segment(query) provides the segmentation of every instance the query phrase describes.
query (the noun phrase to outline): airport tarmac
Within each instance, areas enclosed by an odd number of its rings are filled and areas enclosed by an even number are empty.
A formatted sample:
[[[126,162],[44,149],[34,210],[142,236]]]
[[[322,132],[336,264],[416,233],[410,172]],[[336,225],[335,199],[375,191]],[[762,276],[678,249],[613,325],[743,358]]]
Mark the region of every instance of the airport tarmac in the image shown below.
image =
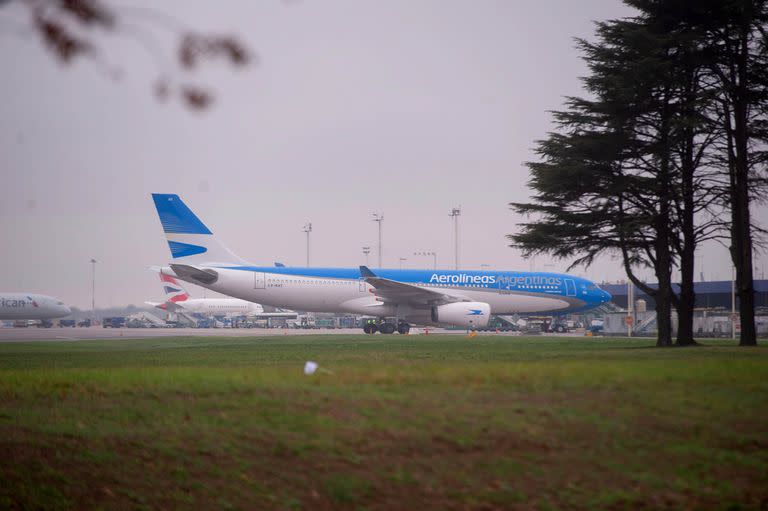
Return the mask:
[[[189,336],[200,337],[257,337],[287,335],[314,335],[363,334],[362,329],[358,328],[344,329],[283,329],[279,328],[267,329],[261,328],[239,329],[225,328],[213,329],[177,328],[150,328],[146,329],[128,328],[120,328],[116,329],[99,327],[53,328],[0,328],[0,342],[48,341],[52,340],[69,341],[123,338],[127,340],[144,338]],[[437,329],[429,328],[429,335],[438,334],[444,334],[465,335],[464,331]],[[514,332],[484,332],[480,335],[518,335]],[[412,328],[411,335],[423,335],[425,330],[421,328]]]

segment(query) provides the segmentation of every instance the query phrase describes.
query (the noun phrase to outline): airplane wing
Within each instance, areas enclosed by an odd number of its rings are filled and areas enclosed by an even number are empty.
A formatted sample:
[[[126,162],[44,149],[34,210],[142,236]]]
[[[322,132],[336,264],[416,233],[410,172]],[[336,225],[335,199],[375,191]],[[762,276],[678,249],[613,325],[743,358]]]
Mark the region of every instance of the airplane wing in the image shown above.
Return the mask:
[[[295,312],[274,312],[270,313],[264,313],[248,314],[247,317],[257,319],[281,318],[290,319],[296,319],[299,315]]]
[[[360,266],[361,275],[365,281],[375,288],[377,296],[388,302],[403,303],[409,303],[425,305],[439,305],[449,303],[465,301],[471,301],[467,297],[457,294],[447,294],[441,290],[425,288],[376,276],[370,269],[365,266]]]

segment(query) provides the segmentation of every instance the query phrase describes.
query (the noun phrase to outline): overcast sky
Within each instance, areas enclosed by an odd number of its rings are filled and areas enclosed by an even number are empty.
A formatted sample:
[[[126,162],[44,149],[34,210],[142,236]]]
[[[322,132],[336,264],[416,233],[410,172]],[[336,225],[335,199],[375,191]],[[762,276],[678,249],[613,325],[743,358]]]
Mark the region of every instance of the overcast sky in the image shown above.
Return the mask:
[[[0,61],[4,62],[0,91],[0,238],[2,245],[0,290],[49,293],[77,307],[91,307],[90,258],[98,258],[96,306],[137,304],[162,297],[159,284],[147,267],[168,262],[169,254],[150,197],[151,192],[177,193],[232,250],[255,264],[305,265],[304,223],[312,221],[312,266],[355,266],[365,262],[362,246],[372,246],[371,265],[375,265],[377,230],[370,213],[384,213],[384,266],[413,268],[431,267],[431,258],[413,256],[414,251],[436,250],[440,267],[453,267],[453,233],[449,209],[461,205],[461,263],[464,268],[563,270],[568,263],[546,260],[525,261],[504,240],[519,220],[506,204],[528,198],[528,173],[522,162],[532,159],[533,144],[551,128],[549,109],[559,108],[565,95],[579,94],[585,68],[574,48],[573,37],[591,37],[594,21],[631,14],[618,0],[460,1],[190,1],[163,2],[162,10],[200,31],[236,33],[260,54],[260,65],[234,73],[224,66],[207,66],[198,79],[217,90],[216,105],[205,113],[190,112],[176,102],[160,104],[151,93],[158,72],[157,59],[130,38],[109,37],[103,46],[111,65],[121,68],[122,80],[110,81],[103,69],[86,60],[66,68],[53,60],[36,38],[19,37],[1,28],[4,21],[24,22],[19,5],[0,6]],[[726,250],[710,245],[697,259],[708,279],[731,278]],[[618,262],[607,260],[597,267],[575,272],[599,281],[623,278]],[[160,32],[157,37],[172,56],[175,40]],[[120,0],[119,5],[141,5],[143,0]]]

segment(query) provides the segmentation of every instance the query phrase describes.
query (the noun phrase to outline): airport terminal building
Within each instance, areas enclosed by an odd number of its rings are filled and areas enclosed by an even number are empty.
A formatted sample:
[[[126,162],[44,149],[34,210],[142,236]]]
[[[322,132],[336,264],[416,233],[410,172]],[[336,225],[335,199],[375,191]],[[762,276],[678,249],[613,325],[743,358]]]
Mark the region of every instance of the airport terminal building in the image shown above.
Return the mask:
[[[694,287],[696,298],[696,308],[722,308],[730,310],[732,303],[732,281],[712,281],[710,282],[695,282]],[[610,293],[614,304],[623,309],[627,309],[628,284],[601,284],[601,288]],[[754,280],[756,307],[768,307],[768,280]],[[634,300],[640,299],[645,300],[649,310],[654,308],[656,302],[634,285]],[[679,285],[673,284],[675,292],[679,292]],[[655,288],[657,284],[649,284],[650,287]],[[736,301],[738,309],[738,295]]]
[[[733,290],[732,281],[695,282],[694,289],[695,293],[694,332],[700,336],[732,336],[734,325],[732,318]],[[630,290],[627,283],[620,284],[602,284],[601,287],[612,295],[611,303],[616,309],[612,311],[606,311],[603,318],[604,322],[603,333],[607,335],[626,335],[628,331],[627,319],[628,313],[628,294]],[[633,285],[632,330],[634,335],[654,335],[656,328],[655,300]],[[768,336],[768,280],[755,280],[756,327],[759,336]],[[676,312],[672,309],[673,326],[676,330]],[[738,296],[735,296],[736,310],[738,311]],[[674,284],[675,291],[679,293],[679,286]],[[655,283],[649,286],[656,287]],[[738,334],[738,324],[736,330]]]

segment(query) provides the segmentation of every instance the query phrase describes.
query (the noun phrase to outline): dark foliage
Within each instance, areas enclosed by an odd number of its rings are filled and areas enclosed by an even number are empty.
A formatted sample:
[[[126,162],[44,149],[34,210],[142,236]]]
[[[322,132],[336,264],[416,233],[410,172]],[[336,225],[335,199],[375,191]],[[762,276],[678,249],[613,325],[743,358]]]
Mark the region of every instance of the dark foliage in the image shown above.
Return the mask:
[[[138,22],[132,18],[136,12],[98,0],[17,0],[0,2],[0,8],[8,8],[13,4],[22,6],[30,16],[32,30],[43,40],[46,46],[59,61],[68,64],[79,58],[108,60],[108,55],[104,55],[101,39],[108,34],[127,35],[145,42],[152,40],[152,30],[172,31],[179,40],[176,56],[178,70],[168,69],[161,71],[162,75],[155,83],[154,90],[158,99],[163,100],[178,96],[190,109],[201,110],[208,108],[215,99],[212,92],[183,78],[183,86],[170,78],[178,72],[188,74],[199,69],[205,61],[222,60],[237,68],[246,66],[255,61],[255,54],[233,35],[218,35],[204,34],[188,29],[164,13],[152,10],[142,10]],[[153,52],[162,51],[147,43],[148,50]]]

